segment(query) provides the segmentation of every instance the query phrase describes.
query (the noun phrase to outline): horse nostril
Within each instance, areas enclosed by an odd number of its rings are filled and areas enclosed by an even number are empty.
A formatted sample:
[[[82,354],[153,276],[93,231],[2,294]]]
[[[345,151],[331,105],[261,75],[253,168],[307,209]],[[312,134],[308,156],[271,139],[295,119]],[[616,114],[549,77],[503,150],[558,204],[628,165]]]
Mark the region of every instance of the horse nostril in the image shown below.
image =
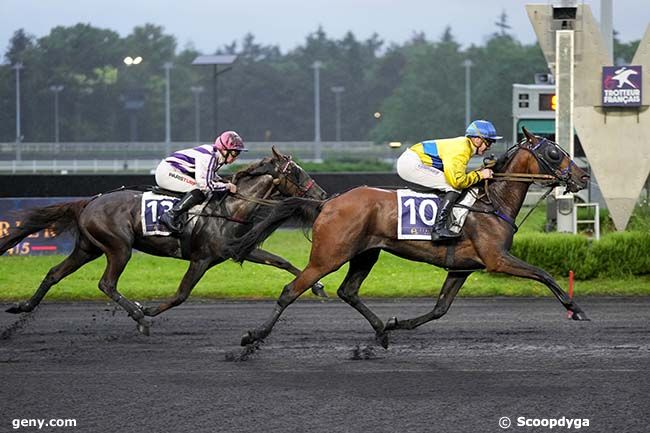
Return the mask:
[[[590,177],[588,174],[584,174],[586,175],[581,176],[581,180],[585,182],[589,181]]]

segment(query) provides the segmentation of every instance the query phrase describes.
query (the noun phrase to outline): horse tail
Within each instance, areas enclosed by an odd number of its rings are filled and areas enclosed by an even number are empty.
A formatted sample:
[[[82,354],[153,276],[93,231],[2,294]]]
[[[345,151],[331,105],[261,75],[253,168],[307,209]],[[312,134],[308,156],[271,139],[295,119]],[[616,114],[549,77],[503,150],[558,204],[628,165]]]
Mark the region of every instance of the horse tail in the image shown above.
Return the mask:
[[[46,228],[51,228],[58,234],[68,231],[74,231],[76,236],[78,232],[78,219],[79,215],[84,208],[90,201],[90,199],[76,201],[31,209],[22,214],[21,226],[10,229],[8,235],[0,240],[0,256],[8,250],[14,247],[25,238],[30,235]]]
[[[261,221],[255,225],[243,236],[228,243],[226,250],[229,255],[236,261],[241,263],[249,253],[256,248],[281,225],[288,220],[291,219],[298,221],[304,228],[311,227],[318,216],[326,200],[319,200],[297,197],[292,197],[284,200],[278,204],[274,205],[270,213]]]

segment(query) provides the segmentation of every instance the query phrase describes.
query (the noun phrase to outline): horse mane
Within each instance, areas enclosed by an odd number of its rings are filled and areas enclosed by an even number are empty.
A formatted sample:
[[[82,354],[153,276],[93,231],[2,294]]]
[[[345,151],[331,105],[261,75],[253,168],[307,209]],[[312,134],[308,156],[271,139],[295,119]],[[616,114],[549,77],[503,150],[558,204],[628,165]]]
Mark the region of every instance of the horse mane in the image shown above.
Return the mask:
[[[497,158],[495,165],[492,168],[493,171],[497,173],[503,173],[506,167],[507,163],[511,160],[518,148],[517,146],[513,146]]]
[[[243,178],[252,176],[252,172],[256,169],[267,163],[271,160],[271,157],[267,157],[265,158],[235,172],[235,173],[232,177],[232,183],[236,184],[237,182]]]

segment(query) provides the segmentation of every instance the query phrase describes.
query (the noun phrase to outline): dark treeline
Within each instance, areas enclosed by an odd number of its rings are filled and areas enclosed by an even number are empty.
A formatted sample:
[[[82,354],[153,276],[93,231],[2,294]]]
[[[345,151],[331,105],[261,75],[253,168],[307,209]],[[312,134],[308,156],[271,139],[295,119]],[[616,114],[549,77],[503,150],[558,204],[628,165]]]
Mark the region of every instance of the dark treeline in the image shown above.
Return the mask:
[[[460,135],[464,128],[465,78],[463,60],[472,60],[472,117],[491,119],[504,136],[510,137],[512,83],[532,83],[534,73],[548,71],[539,46],[522,44],[503,30],[487,37],[484,45],[461,48],[449,28],[434,41],[418,33],[404,44],[387,46],[377,35],[361,42],[350,32],[341,39],[331,39],[321,28],[309,35],[303,44],[285,54],[277,47],[257,43],[252,35],[216,49],[215,53],[239,55],[233,69],[219,76],[218,101],[219,129],[236,129],[249,141],[308,141],[314,139],[314,61],[320,60],[321,127],[323,140],[335,140],[335,97],[330,87],[342,85],[345,89],[341,96],[341,136],[343,140],[416,141],[425,138]],[[20,30],[15,32],[5,53],[6,64],[0,68],[0,142],[15,141],[15,70],[10,66],[21,62],[21,128],[24,142],[54,141],[54,95],[50,86],[61,85],[65,88],[59,94],[60,141],[129,141],[131,133],[126,101],[141,98],[145,103],[137,112],[137,141],[163,141],[165,137],[165,62],[171,62],[171,109],[172,141],[194,142],[195,133],[195,108],[192,87],[204,87],[200,97],[200,139],[211,140],[217,132],[212,130],[212,67],[190,65],[199,52],[191,48],[178,51],[175,37],[165,33],[162,27],[149,24],[136,28],[124,39],[111,30],[80,24],[70,27],[55,27],[47,36],[37,39]],[[629,61],[639,43],[620,44],[616,42],[617,57]],[[121,61],[127,56],[142,56],[144,60],[140,65],[127,66]]]

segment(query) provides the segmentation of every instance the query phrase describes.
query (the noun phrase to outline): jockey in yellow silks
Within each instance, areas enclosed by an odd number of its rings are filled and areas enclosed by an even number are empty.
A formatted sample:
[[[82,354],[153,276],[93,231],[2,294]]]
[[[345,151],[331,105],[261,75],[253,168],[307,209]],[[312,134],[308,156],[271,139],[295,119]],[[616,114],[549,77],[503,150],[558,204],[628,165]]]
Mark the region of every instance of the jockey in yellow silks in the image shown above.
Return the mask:
[[[432,240],[456,238],[460,235],[449,230],[447,226],[447,220],[456,201],[460,195],[460,191],[492,176],[492,170],[486,168],[481,170],[467,172],[467,166],[470,158],[475,154],[482,155],[487,151],[494,142],[502,137],[496,135],[496,130],[490,121],[476,120],[467,127],[465,136],[445,139],[426,140],[412,146],[401,155],[397,162],[397,173],[404,180],[430,188],[446,192],[440,203],[435,223],[432,228]]]

